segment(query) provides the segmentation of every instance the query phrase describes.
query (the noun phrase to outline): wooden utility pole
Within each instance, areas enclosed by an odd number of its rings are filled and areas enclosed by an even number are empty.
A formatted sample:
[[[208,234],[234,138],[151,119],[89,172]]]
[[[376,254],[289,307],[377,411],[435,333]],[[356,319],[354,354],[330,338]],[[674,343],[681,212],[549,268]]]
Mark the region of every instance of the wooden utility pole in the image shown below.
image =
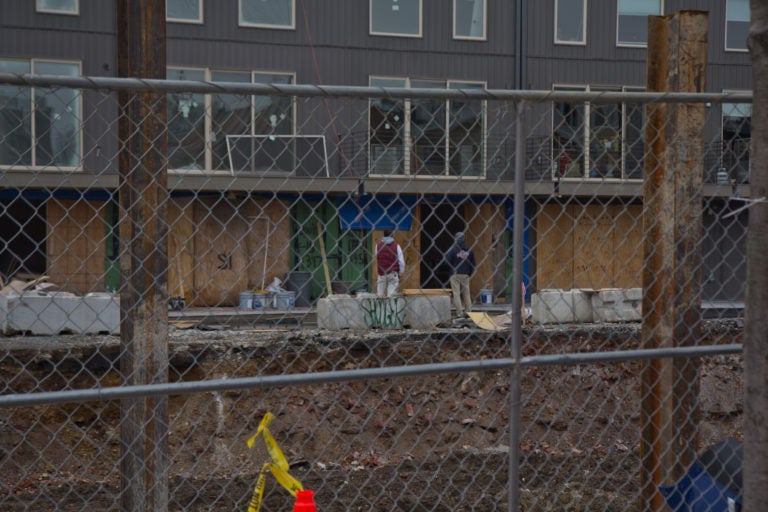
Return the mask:
[[[750,159],[750,188],[752,197],[755,201],[748,210],[746,308],[746,337],[744,350],[746,391],[745,404],[743,477],[744,481],[744,510],[768,510],[768,314],[768,224],[768,205],[765,201],[768,196],[768,4],[763,0],[751,0],[749,45],[752,63],[753,79],[752,140]]]
[[[123,386],[165,383],[168,377],[167,316],[168,312],[166,207],[168,200],[166,159],[167,151],[167,126],[166,99],[163,93],[121,90],[118,94],[119,109],[118,130],[120,143],[119,164],[120,231],[121,245],[121,341],[120,369]],[[168,421],[167,396],[124,399],[121,403],[121,509],[127,512],[159,512],[168,510]],[[117,49],[118,73],[120,77],[165,79],[166,72],[165,2],[153,0],[117,0]]]
[[[703,103],[659,103],[648,104],[646,118],[643,214],[644,230],[643,305],[642,343],[645,349],[696,345],[701,322],[701,265],[703,138],[705,107]],[[699,384],[697,361],[691,358],[650,360],[643,369],[641,383],[641,410],[642,436],[640,449],[642,461],[640,510],[656,511],[669,510],[657,490],[659,485],[672,485],[683,475],[695,458],[698,414],[697,405]],[[652,92],[704,92],[706,75],[707,13],[700,11],[681,11],[672,15],[649,17],[647,64],[647,91]]]

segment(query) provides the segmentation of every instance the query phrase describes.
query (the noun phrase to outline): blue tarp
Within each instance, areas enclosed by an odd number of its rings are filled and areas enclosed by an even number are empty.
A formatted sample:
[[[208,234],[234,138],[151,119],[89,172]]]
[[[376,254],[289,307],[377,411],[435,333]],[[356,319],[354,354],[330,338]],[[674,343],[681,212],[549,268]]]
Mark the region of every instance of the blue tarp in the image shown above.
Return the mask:
[[[413,217],[413,207],[415,203],[415,198],[398,196],[366,195],[358,198],[345,198],[340,200],[339,213],[341,229],[370,230],[395,230],[410,231]]]
[[[667,487],[659,487],[660,492],[673,512],[740,512],[742,505],[742,452],[741,443],[734,439],[728,439],[708,449],[680,480],[675,485]]]

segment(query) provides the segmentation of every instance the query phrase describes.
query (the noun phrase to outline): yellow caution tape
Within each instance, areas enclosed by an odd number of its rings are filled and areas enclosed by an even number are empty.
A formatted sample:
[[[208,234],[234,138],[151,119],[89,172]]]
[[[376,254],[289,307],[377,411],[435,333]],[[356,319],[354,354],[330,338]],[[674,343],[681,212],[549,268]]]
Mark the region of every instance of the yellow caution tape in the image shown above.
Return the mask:
[[[278,482],[295,498],[298,491],[304,490],[302,484],[288,473],[289,465],[282,451],[279,447],[268,429],[269,424],[276,418],[272,413],[267,412],[260,423],[256,433],[251,437],[247,441],[248,448],[252,449],[258,437],[262,435],[264,439],[267,450],[273,462],[265,462],[259,474],[254,490],[252,498],[249,504],[248,512],[259,512],[262,501],[266,478],[266,470],[270,470]]]

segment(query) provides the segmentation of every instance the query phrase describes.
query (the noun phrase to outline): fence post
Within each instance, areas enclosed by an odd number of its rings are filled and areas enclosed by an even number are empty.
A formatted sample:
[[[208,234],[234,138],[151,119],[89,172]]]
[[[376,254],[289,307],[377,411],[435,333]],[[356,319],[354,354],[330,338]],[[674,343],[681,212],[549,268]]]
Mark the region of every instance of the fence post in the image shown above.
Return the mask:
[[[768,507],[768,430],[766,419],[768,408],[768,388],[766,377],[768,369],[768,280],[768,204],[765,200],[768,196],[768,75],[768,3],[752,0],[751,4],[749,45],[752,63],[753,85],[752,133],[750,179],[751,196],[757,201],[749,207],[747,241],[746,247],[747,267],[744,358],[745,362],[745,398],[743,482],[744,486],[744,510],[760,510]]]
[[[121,342],[120,365],[123,386],[167,383],[168,359],[167,334],[168,293],[167,288],[167,246],[166,205],[168,200],[166,162],[167,146],[165,93],[122,91],[118,92],[119,113],[118,130],[120,143],[119,164],[119,194],[121,207],[120,238],[124,248],[121,252]],[[167,397],[157,396],[121,400],[121,508],[125,511],[164,511],[168,509],[168,422]],[[151,0],[117,0],[118,75],[124,77],[165,79],[166,74],[165,3]]]
[[[648,105],[645,136],[646,154],[644,169],[644,240],[642,348],[664,348],[695,345],[701,321],[700,241],[701,233],[704,105],[700,103],[657,103]],[[668,510],[656,487],[674,483],[684,474],[696,455],[696,434],[698,383],[698,363],[692,358],[650,360],[643,368],[641,382],[641,489],[639,510]],[[647,90],[653,92],[703,92],[706,73],[707,13],[702,11],[681,11],[672,15],[649,17],[647,71]]]

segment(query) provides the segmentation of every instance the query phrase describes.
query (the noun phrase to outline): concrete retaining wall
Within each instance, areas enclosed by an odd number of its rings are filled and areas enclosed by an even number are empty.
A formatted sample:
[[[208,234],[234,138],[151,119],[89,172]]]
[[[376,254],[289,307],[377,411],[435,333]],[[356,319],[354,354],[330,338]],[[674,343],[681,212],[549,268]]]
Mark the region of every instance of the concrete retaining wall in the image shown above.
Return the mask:
[[[557,289],[544,290],[531,296],[532,320],[540,324],[569,323],[616,322],[638,321],[642,320],[642,288],[631,288],[629,289],[606,289],[596,290],[584,289],[562,290]]]
[[[53,335],[62,333],[91,334],[107,333],[112,334],[119,334],[120,322],[120,307],[119,298],[107,293],[90,293],[83,297],[66,292],[50,292],[28,291],[18,295],[0,296],[0,329],[6,334],[21,332],[36,335]]]
[[[331,330],[351,329],[398,328],[428,329],[444,323],[449,323],[451,319],[450,296],[401,296],[388,299],[378,298],[373,295],[368,294],[363,296],[333,295],[319,299],[317,306],[317,321],[320,328]]]

